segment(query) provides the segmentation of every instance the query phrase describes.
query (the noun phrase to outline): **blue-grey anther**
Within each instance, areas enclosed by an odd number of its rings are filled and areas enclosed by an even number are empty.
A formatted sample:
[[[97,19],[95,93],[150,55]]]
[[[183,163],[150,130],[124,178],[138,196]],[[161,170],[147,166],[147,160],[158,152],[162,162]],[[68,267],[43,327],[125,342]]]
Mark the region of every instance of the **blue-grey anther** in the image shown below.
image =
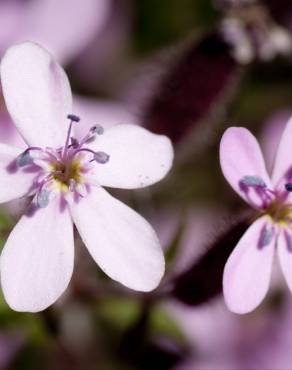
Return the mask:
[[[260,243],[261,247],[265,247],[265,246],[269,245],[273,237],[274,233],[274,231],[273,227],[268,228],[266,227],[262,230],[261,239]]]
[[[79,122],[80,120],[81,119],[77,116],[73,114],[69,114],[68,116],[67,114],[67,118],[74,122]]]
[[[37,198],[37,205],[41,208],[46,208],[49,203],[49,191],[47,189],[43,189],[38,193]]]
[[[110,157],[107,153],[101,151],[94,153],[94,160],[99,163],[102,164],[104,164],[108,162]]]
[[[286,191],[291,192],[292,192],[292,183],[288,183],[284,185],[286,186],[285,187]]]
[[[96,133],[98,135],[102,135],[104,132],[104,128],[100,125],[96,125],[92,127],[91,126],[90,133],[94,134]]]
[[[18,167],[22,167],[32,163],[32,157],[31,157],[29,152],[27,151],[24,152],[18,156],[16,160],[17,162]]]
[[[249,187],[262,187],[262,188],[266,187],[266,185],[262,178],[255,176],[244,176],[242,180],[241,181],[243,184]]]

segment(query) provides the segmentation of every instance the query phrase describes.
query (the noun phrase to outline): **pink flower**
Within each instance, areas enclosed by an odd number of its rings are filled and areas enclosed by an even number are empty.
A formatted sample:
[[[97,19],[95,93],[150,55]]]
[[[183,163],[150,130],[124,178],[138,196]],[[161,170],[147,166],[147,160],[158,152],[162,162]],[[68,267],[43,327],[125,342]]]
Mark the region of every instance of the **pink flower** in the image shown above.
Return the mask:
[[[34,195],[31,205],[10,234],[1,256],[1,281],[6,301],[14,310],[36,312],[44,309],[54,302],[66,289],[72,274],[74,255],[73,222],[93,258],[107,275],[126,286],[139,291],[150,291],[157,286],[164,272],[164,258],[157,236],[149,224],[139,215],[106,192],[101,186],[105,186],[132,189],[148,186],[162,179],[171,168],[173,157],[173,148],[167,137],[155,135],[140,127],[127,124],[117,125],[104,131],[101,126],[93,126],[84,137],[74,136],[74,126],[82,124],[77,116],[70,114],[72,101],[71,90],[66,74],[47,52],[38,45],[28,42],[11,47],[4,56],[0,69],[4,97],[9,111],[17,128],[29,147],[24,151],[4,144],[0,145],[0,170],[1,182],[0,201],[4,202],[24,196]],[[66,123],[66,116],[70,119],[69,129]]]
[[[111,1],[105,0],[88,0],[84,1],[76,0],[49,0],[33,1],[30,0],[26,1],[0,1],[0,54],[13,43],[29,40],[45,45],[55,56],[63,62],[67,62],[79,54],[102,28],[107,20],[111,6]]]
[[[290,192],[292,188],[292,159],[291,154],[292,120],[290,120],[285,129],[279,145],[271,178],[267,172],[261,150],[256,139],[247,129],[239,127],[230,127],[223,135],[220,147],[220,162],[224,176],[236,192],[252,207],[259,211],[259,215],[242,237],[229,258],[225,266],[223,280],[223,287],[225,300],[230,310],[241,314],[249,312],[256,308],[261,302],[265,296],[269,287],[274,253],[276,248],[282,270],[289,288],[292,292],[292,205]]]

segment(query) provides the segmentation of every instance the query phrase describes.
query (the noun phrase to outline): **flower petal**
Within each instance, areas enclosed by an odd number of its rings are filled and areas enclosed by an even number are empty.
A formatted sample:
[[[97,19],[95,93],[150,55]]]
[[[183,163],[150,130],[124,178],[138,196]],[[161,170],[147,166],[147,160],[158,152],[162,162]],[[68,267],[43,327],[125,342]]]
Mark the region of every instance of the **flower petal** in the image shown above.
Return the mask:
[[[110,128],[102,135],[97,138],[91,145],[94,150],[107,153],[110,157],[109,161],[104,165],[98,165],[96,175],[99,183],[103,186],[131,189],[146,187],[159,181],[165,177],[171,167],[173,159],[173,150],[171,142],[166,136],[156,135],[139,126],[127,124],[121,124]]]
[[[275,238],[275,233],[266,245],[260,245],[260,241],[263,229],[271,226],[268,216],[263,216],[252,224],[240,240],[228,260],[225,266],[223,278],[223,284],[224,296],[226,303],[230,310],[236,313],[242,314],[250,312],[256,308],[261,302],[265,296],[269,287],[274,250]]]
[[[25,12],[21,31],[18,36],[17,41],[31,40],[46,46],[55,56],[63,61],[67,61],[79,54],[87,45],[102,29],[108,17],[111,6],[111,2],[107,0],[88,0],[84,1],[76,0],[44,0],[40,1],[28,1],[25,8]]]
[[[1,88],[0,90],[0,142],[6,144],[14,146],[21,148],[27,148],[27,146],[20,135],[14,124],[13,124],[8,112],[4,111],[1,110]]]
[[[292,171],[291,156],[292,150],[291,152],[292,132],[292,118],[290,118],[283,132],[278,148],[276,155],[275,162],[273,170],[272,179],[274,185],[277,186],[281,183],[281,179],[285,176],[288,178],[292,178]]]
[[[261,150],[256,139],[247,129],[240,127],[231,127],[225,131],[220,144],[220,162],[222,171],[226,179],[237,193],[252,206],[256,208],[261,208],[263,201],[259,195],[250,188],[247,194],[244,188],[242,182],[245,177],[253,177],[257,179],[261,179],[270,189],[271,185],[269,177],[267,173]]]
[[[271,173],[274,165],[276,154],[279,146],[280,140],[282,136],[288,120],[291,115],[291,110],[281,110],[273,114],[265,123],[262,130],[261,135],[261,139],[260,141],[263,152],[264,158],[265,158],[268,171]]]
[[[292,231],[286,228],[279,233],[279,235],[277,243],[277,251],[279,260],[283,274],[290,290],[292,293]]]
[[[6,202],[27,195],[30,191],[32,187],[35,174],[33,171],[27,171],[23,168],[18,168],[15,161],[17,157],[23,150],[3,144],[0,144],[0,203]]]
[[[71,209],[73,219],[83,241],[94,259],[104,272],[113,279],[121,283],[130,288],[140,291],[150,291],[157,287],[164,272],[164,257],[158,240],[154,231],[147,221],[134,211],[110,195],[103,188],[92,188],[91,193],[76,204],[72,204]]]
[[[11,308],[17,311],[36,312],[43,310],[56,301],[65,290],[70,280],[73,269],[74,252],[73,239],[73,226],[68,210],[60,211],[59,204],[56,198],[49,203],[47,208],[37,208],[32,212],[33,208],[29,208],[29,212],[23,216],[12,231],[4,247],[1,257],[1,281],[5,299]]]
[[[56,63],[48,52],[39,46],[30,42],[26,42],[10,47],[4,56],[1,63],[0,69],[3,93],[9,113],[10,113],[20,133],[29,145],[61,147],[64,143],[68,126],[66,115],[71,112],[72,106],[72,99],[70,86],[66,75],[62,68]]]
[[[0,21],[1,25],[0,32],[0,54],[2,55],[5,50],[17,36],[19,33],[19,27],[22,23],[23,14],[25,7],[23,2],[7,1],[0,1]]]

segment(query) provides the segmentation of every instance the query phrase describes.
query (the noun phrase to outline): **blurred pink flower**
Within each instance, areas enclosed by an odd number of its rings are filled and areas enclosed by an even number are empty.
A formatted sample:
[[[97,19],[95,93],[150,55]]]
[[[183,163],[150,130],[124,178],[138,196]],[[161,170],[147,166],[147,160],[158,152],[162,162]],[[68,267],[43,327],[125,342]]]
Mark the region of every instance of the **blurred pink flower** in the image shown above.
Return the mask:
[[[138,126],[126,124],[118,125],[104,131],[101,126],[93,126],[84,137],[74,136],[74,125],[78,126],[79,118],[69,113],[72,108],[71,90],[66,74],[45,50],[35,44],[28,42],[11,47],[2,59],[1,72],[3,92],[7,107],[17,128],[29,146],[25,151],[3,144],[1,146],[1,190],[0,201],[4,202],[24,196],[35,195],[31,205],[10,234],[1,256],[1,281],[6,301],[14,310],[36,312],[44,309],[54,302],[66,289],[72,274],[74,254],[73,241],[73,221],[92,256],[107,275],[132,289],[146,291],[154,289],[158,284],[164,272],[164,258],[155,232],[145,219],[107,193],[101,186],[107,186],[128,189],[142,188],[161,180],[167,173],[172,165],[173,151],[170,141],[164,136],[155,135]],[[62,122],[67,115],[71,122],[68,129]]]
[[[178,249],[175,255],[174,261],[172,261],[170,269],[167,276],[176,275],[185,271],[206,252],[207,247],[213,238],[216,228],[218,228],[218,219],[224,219],[224,211],[218,208],[205,206],[201,205],[201,206],[198,205],[182,212],[178,212],[177,208],[169,208],[157,211],[151,221],[151,222],[155,227],[163,248],[166,252],[176,237],[181,227],[181,223],[183,219],[183,227]]]
[[[76,0],[28,0],[24,1],[16,0],[5,0],[0,2],[0,53],[3,53],[10,44],[30,40],[46,46],[46,48],[62,62],[67,62],[81,52],[85,47],[102,28],[107,18],[111,4],[110,0],[88,0],[84,1]]]
[[[182,363],[177,366],[176,370],[202,369],[216,370],[243,370],[259,370],[290,369],[292,358],[290,347],[292,338],[291,329],[291,298],[286,298],[279,307],[264,306],[258,313],[246,316],[237,316],[227,311],[220,300],[211,302],[201,307],[191,308],[171,302],[167,307],[168,312],[177,320],[184,332],[191,348],[190,356]]]
[[[24,335],[23,334],[19,332],[7,331],[2,331],[0,334],[0,370],[8,369],[11,365],[16,356],[20,351],[24,345],[25,341]]]
[[[254,136],[246,128],[234,127],[230,128],[224,133],[220,146],[220,162],[224,176],[236,192],[252,207],[260,211],[260,217],[256,219],[243,236],[230,256],[225,266],[223,280],[223,287],[225,300],[230,310],[241,314],[249,312],[256,308],[261,302],[265,296],[269,287],[274,253],[276,244],[280,264],[290,290],[292,290],[292,241],[291,224],[292,206],[289,192],[292,187],[291,182],[291,153],[292,119],[287,125],[280,142],[271,180],[267,172],[261,150]]]
[[[268,118],[264,125],[262,130],[261,135],[260,141],[268,172],[272,171],[279,143],[284,130],[287,123],[289,119],[292,115],[291,109],[284,110],[278,111]]]

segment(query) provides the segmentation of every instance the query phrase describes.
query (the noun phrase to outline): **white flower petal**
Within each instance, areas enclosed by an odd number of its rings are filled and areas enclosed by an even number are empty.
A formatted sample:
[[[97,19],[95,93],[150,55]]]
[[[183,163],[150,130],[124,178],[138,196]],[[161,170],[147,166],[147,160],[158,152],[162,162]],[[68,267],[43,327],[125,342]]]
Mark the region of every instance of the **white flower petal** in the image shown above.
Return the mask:
[[[57,64],[48,52],[39,46],[30,42],[27,42],[10,47],[4,56],[1,63],[0,69],[3,93],[7,107],[20,133],[29,145],[61,147],[64,143],[68,126],[67,114],[71,113],[72,105],[72,99],[70,86],[66,75],[62,68]]]
[[[31,189],[35,175],[35,172],[30,172],[23,168],[18,168],[15,161],[18,156],[23,150],[3,144],[0,144],[0,203],[2,203],[28,195]]]
[[[70,280],[73,270],[74,254],[73,227],[71,218],[68,210],[61,211],[56,198],[49,203],[48,208],[36,209],[35,214],[31,208],[20,220],[12,231],[4,247],[1,257],[1,282],[5,298],[10,307],[16,311],[35,312],[43,310],[56,301],[66,288]]]
[[[292,233],[290,229],[288,228],[284,228],[286,229],[282,229],[279,235],[277,243],[277,252],[281,268],[286,281],[289,288],[292,293],[292,248],[291,250],[292,244]]]
[[[90,194],[84,198],[78,203],[72,204],[72,216],[78,230],[83,241],[94,259],[104,272],[112,278],[130,288],[140,291],[150,291],[157,287],[164,272],[164,257],[158,240],[154,231],[147,221],[134,211],[110,195],[103,188],[93,188]]]
[[[243,235],[229,257],[224,268],[223,283],[223,289],[225,301],[231,311],[240,314],[244,314],[252,311],[260,304],[266,295],[270,284],[272,266],[275,247],[276,235],[274,231],[268,238],[264,235],[263,230],[274,228],[268,216],[262,216],[251,225]]]
[[[130,189],[140,188],[148,186],[157,182],[164,178],[172,166],[173,156],[173,150],[171,142],[166,136],[156,135],[141,127],[135,125],[125,124],[120,124],[105,130],[104,134],[97,137],[95,141],[91,145],[92,149],[109,154],[110,158],[106,164],[102,165],[97,165],[96,175],[97,179],[102,186]]]

